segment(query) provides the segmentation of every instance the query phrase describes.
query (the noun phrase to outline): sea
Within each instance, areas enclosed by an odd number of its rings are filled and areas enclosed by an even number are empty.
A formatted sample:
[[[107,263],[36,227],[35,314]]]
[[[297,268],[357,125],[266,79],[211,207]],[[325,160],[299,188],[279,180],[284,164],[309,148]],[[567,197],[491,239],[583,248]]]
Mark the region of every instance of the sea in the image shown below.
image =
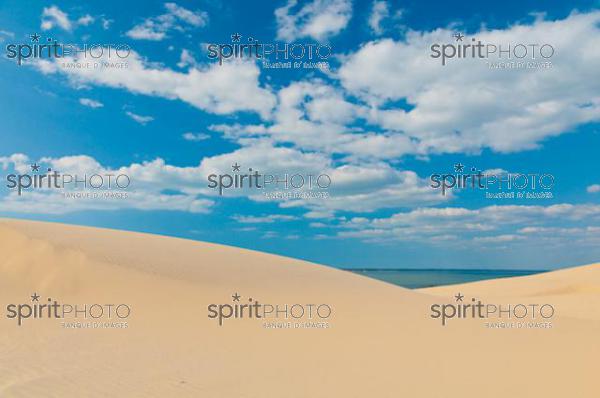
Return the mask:
[[[352,272],[407,288],[414,289],[464,283],[490,279],[504,278],[531,275],[547,271],[529,270],[501,270],[479,269],[372,269],[345,269]]]

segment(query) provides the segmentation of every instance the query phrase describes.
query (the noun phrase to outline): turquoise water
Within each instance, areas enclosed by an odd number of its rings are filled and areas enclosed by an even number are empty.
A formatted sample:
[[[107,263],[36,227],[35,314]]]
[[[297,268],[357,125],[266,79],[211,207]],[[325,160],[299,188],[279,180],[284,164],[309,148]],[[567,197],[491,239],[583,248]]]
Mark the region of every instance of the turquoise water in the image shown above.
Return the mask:
[[[348,269],[348,271],[408,288],[420,288],[471,282],[482,280],[530,275],[540,273],[546,271],[520,270],[472,270],[458,269],[442,270],[438,269],[420,270],[398,269],[365,269],[361,270],[353,269]]]

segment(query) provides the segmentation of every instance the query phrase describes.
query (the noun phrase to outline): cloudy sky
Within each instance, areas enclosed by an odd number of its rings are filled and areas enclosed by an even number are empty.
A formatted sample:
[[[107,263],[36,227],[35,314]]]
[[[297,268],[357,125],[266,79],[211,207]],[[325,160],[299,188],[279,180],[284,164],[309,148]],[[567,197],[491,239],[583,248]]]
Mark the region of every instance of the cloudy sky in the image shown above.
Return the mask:
[[[64,222],[164,234],[261,250],[340,267],[549,269],[600,260],[600,78],[600,4],[596,1],[512,1],[493,4],[409,1],[289,0],[256,3],[211,0],[129,3],[107,1],[83,5],[75,1],[5,1],[0,6],[0,42],[3,54],[0,64],[0,174],[0,216]],[[65,173],[125,173],[133,180],[127,199],[67,199],[57,190],[32,190],[20,196],[6,186],[6,175],[28,173],[34,163]],[[552,198],[487,198],[483,191],[453,190],[446,196],[429,186],[430,175],[453,173],[456,163],[470,169],[554,175]],[[327,198],[271,199],[256,191],[239,190],[221,195],[207,187],[207,175],[229,173],[233,164],[270,173],[326,174],[332,178]],[[330,46],[329,69],[269,69],[254,60],[226,60],[222,65],[207,56],[209,43],[232,44],[232,34],[264,43],[314,43]],[[25,60],[21,66],[7,56],[7,45],[32,43],[32,33],[63,43],[111,45],[127,44],[131,49],[126,68],[65,68],[74,57]],[[497,69],[491,66],[499,59],[448,59],[446,66],[430,55],[432,44],[460,44],[456,35],[504,46],[549,44],[554,50],[550,67]]]

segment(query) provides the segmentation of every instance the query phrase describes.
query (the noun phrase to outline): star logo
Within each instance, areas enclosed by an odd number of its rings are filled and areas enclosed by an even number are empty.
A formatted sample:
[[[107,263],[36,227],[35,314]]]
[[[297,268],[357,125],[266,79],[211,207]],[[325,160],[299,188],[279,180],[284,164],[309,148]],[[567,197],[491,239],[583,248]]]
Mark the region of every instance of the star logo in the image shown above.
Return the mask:
[[[466,37],[459,32],[456,33],[452,36],[455,37],[455,38],[457,42],[459,41],[463,41],[463,38]]]
[[[236,162],[233,166],[232,164],[232,169],[235,173],[236,171],[238,172],[240,171],[240,167],[242,167]]]
[[[455,297],[457,302],[460,301],[462,302],[464,297],[465,296],[460,293],[458,293],[458,294],[453,297]]]
[[[454,165],[454,168],[455,172],[460,173],[462,173],[464,170],[464,165],[460,163],[458,163]]]
[[[39,41],[41,37],[39,34],[35,33],[31,35],[30,34],[31,42],[39,42]]]
[[[40,166],[36,163],[35,163],[31,165],[31,168],[33,172],[38,172],[40,168]]]
[[[241,297],[237,292],[233,295],[232,294],[233,301],[237,301],[239,302]]]
[[[35,302],[39,302],[39,300],[40,296],[35,293],[31,296],[32,300],[30,301]]]
[[[241,37],[243,37],[238,33],[234,33],[236,34],[232,34],[231,37],[232,42],[240,42]]]

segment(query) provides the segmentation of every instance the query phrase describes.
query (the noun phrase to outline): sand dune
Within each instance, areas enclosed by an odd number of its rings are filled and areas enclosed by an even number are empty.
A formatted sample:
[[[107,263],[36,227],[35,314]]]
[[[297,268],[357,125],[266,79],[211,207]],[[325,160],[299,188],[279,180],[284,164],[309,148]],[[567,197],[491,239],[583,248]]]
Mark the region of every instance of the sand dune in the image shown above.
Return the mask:
[[[0,223],[0,397],[441,397],[600,397],[597,360],[600,356],[600,264],[539,275],[412,291],[345,272],[297,260],[229,247],[136,233],[3,219]],[[489,329],[482,319],[449,319],[445,326],[431,316],[431,305],[459,304],[453,297],[457,293],[493,304],[550,303],[555,309],[551,328]],[[208,305],[234,304],[231,296],[237,293],[245,303],[250,297],[264,304],[327,304],[334,312],[323,322],[327,328],[269,329],[258,319],[225,319],[222,326],[209,317]],[[63,304],[125,304],[132,310],[129,318],[109,320],[127,321],[127,328],[67,329],[61,326],[66,319],[23,319],[20,327],[15,318],[8,318],[8,305],[32,305],[35,292],[43,303],[49,297]]]

